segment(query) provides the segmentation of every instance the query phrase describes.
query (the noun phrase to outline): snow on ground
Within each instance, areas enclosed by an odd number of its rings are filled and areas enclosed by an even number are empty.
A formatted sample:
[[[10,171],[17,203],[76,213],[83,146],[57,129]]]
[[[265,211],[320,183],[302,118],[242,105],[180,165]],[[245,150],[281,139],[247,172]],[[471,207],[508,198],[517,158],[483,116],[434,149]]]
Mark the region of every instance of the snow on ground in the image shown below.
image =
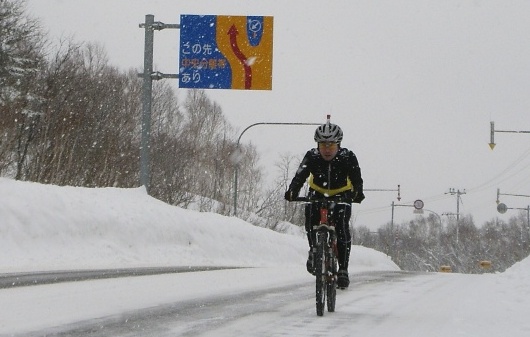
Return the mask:
[[[101,317],[140,308],[144,308],[180,300],[204,298],[219,293],[229,294],[234,291],[234,276],[237,280],[237,291],[264,289],[309,280],[304,266],[307,255],[307,240],[301,235],[280,234],[267,229],[253,226],[239,219],[208,213],[201,213],[167,205],[148,196],[143,189],[59,187],[0,178],[0,274],[31,271],[169,266],[237,266],[258,268],[188,273],[126,278],[0,289],[0,335],[10,335],[54,327],[84,319]],[[469,275],[442,275],[438,282],[439,289],[443,288],[445,280],[457,280],[462,287],[452,287],[449,294],[462,304],[453,310],[462,319],[452,319],[454,333],[476,331],[471,336],[496,336],[486,333],[492,317],[502,320],[503,332],[511,336],[527,336],[530,332],[527,318],[530,314],[530,260],[526,259],[501,274]],[[414,308],[415,321],[448,316],[448,311],[436,312],[437,307],[447,307],[411,296],[409,288],[400,293],[384,293],[384,297],[399,310],[414,303],[429,309]],[[388,257],[371,249],[353,246],[350,273],[371,270],[399,270]],[[352,310],[378,311],[371,301],[363,303],[363,295]],[[396,326],[384,328],[381,333],[396,331]],[[423,283],[420,279],[413,287],[420,289]],[[514,329],[505,331],[506,323]],[[421,336],[438,336],[434,333]]]
[[[308,248],[306,240],[302,235],[287,235],[251,225],[243,220],[211,213],[201,213],[168,205],[147,195],[143,188],[129,189],[64,187],[17,181],[0,178],[0,241],[2,252],[0,256],[0,272],[19,272],[23,271],[154,266],[250,266],[254,267],[275,266],[280,264],[304,265]],[[381,254],[370,250],[363,250],[362,264],[364,268],[372,268],[369,256]],[[387,258],[383,258],[378,264],[392,268],[398,268]]]

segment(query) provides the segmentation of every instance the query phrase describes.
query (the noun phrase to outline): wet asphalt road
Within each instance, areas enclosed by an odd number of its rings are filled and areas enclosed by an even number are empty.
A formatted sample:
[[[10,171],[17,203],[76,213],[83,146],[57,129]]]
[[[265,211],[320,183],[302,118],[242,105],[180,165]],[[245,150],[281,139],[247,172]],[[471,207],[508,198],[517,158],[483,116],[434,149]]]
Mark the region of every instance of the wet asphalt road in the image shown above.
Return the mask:
[[[191,272],[219,270],[222,269],[235,269],[238,267],[149,267],[147,268],[132,268],[110,269],[88,270],[73,270],[15,273],[10,273],[0,274],[0,289],[27,286],[68,282],[124,277],[154,275],[161,274]]]

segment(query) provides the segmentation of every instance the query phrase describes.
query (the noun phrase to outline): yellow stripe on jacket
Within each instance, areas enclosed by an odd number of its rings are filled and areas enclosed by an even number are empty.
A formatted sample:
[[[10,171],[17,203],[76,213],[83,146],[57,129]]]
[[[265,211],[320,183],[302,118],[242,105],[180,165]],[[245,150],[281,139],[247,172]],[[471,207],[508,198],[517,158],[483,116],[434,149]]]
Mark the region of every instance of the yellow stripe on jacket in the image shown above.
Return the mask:
[[[327,189],[323,187],[316,185],[313,180],[313,176],[314,175],[310,174],[308,181],[309,186],[314,190],[318,192],[327,196],[333,196],[342,192],[349,191],[347,190],[352,190],[352,184],[349,178],[347,178],[347,184],[344,186],[339,188],[333,189]]]

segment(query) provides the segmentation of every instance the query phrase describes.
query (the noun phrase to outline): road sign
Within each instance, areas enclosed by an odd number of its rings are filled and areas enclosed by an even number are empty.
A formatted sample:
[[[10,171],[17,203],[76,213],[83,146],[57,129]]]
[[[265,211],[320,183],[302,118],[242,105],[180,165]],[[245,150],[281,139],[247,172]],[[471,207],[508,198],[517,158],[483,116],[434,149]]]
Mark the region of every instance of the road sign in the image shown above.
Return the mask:
[[[414,205],[413,203],[415,209],[417,210],[421,210],[424,206],[424,202],[423,201],[418,199],[419,200],[414,201]]]
[[[497,211],[502,214],[506,213],[508,208],[507,208],[506,204],[502,203],[499,203],[497,207]]]
[[[180,22],[179,88],[266,90],[272,90],[272,51],[273,17],[267,16],[245,16],[181,15]]]

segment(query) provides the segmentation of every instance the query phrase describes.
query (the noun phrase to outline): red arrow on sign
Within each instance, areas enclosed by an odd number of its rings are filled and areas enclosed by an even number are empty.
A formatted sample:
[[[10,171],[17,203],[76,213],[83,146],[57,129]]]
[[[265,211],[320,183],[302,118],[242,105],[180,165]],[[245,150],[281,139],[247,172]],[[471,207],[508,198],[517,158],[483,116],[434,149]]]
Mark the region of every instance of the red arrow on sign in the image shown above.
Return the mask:
[[[239,47],[237,43],[237,36],[239,33],[235,25],[232,25],[227,34],[230,36],[230,41],[231,47],[235,55],[242,64],[244,68],[245,76],[245,89],[250,89],[252,82],[252,71],[250,67],[247,62],[247,58],[242,52]]]

